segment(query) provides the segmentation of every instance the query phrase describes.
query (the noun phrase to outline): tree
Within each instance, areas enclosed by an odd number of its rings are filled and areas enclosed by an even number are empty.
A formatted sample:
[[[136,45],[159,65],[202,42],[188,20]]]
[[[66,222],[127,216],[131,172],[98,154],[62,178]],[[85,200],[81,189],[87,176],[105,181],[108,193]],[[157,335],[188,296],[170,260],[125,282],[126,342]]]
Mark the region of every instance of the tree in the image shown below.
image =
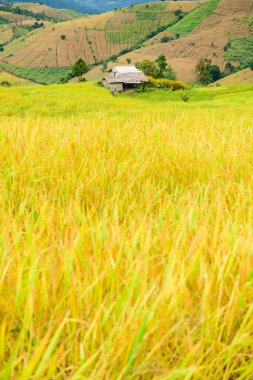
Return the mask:
[[[162,43],[166,43],[172,41],[173,41],[173,37],[167,36],[163,36],[160,41]]]
[[[222,78],[222,74],[220,69],[219,66],[215,65],[212,65],[210,68],[209,72],[210,76],[211,82],[214,82]]]
[[[129,65],[131,63],[131,59],[129,58],[126,59],[126,60]]]
[[[176,80],[177,78],[176,79],[176,74],[172,67],[169,64],[168,67],[164,70],[163,74],[163,78],[169,79],[172,80]]]
[[[155,63],[150,61],[151,60],[143,60],[143,61],[139,63],[137,67],[144,72],[145,75],[150,76],[154,78],[156,78],[158,74],[158,72],[157,67]]]
[[[182,10],[179,9],[174,12],[174,13],[176,17],[178,17],[179,20],[183,18],[184,16],[184,12],[183,14]]]
[[[115,53],[114,55],[112,55],[109,59],[110,61],[115,62],[117,61],[118,57]]]
[[[108,66],[108,65],[107,61],[104,61],[102,67],[102,71],[105,72],[107,70]]]
[[[198,62],[195,69],[195,72],[197,76],[198,81],[201,83],[205,85],[209,84],[211,82],[210,71],[212,64],[211,60],[206,58],[203,58],[198,61]]]
[[[227,62],[225,66],[225,72],[224,70],[225,75],[229,75],[229,74],[233,73],[233,72],[235,68],[230,62]]]
[[[166,62],[166,57],[163,55],[159,55],[157,59],[156,58],[156,63],[158,67],[158,77],[161,78],[163,77],[164,72],[166,69],[168,65],[167,60]]]
[[[74,76],[79,78],[79,81],[82,81],[83,79],[83,75],[89,71],[89,69],[85,61],[84,60],[80,58],[74,65],[72,69],[72,72]]]

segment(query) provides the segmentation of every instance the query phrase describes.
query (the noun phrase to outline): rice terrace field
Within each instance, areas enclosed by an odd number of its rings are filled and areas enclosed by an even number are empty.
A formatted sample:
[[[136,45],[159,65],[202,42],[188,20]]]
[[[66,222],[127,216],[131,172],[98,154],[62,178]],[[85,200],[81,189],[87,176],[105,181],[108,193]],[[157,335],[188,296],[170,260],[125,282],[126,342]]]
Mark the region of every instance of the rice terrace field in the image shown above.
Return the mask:
[[[253,257],[252,253],[253,241],[253,85],[188,89],[189,103],[182,102],[181,92],[159,91],[116,96],[92,83],[63,85],[0,88],[0,286],[0,379],[39,380],[65,379],[78,380],[185,380],[252,379],[253,375]]]

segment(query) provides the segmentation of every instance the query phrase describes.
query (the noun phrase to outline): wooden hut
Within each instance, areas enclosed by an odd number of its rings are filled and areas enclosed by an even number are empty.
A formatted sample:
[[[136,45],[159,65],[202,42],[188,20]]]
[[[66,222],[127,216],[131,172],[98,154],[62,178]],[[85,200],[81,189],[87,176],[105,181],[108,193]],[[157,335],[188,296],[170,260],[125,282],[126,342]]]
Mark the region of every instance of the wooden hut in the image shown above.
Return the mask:
[[[135,66],[116,66],[110,71],[108,76],[103,78],[103,85],[114,93],[118,93],[128,91],[134,90],[140,87],[148,81],[148,80],[142,71],[138,70]]]

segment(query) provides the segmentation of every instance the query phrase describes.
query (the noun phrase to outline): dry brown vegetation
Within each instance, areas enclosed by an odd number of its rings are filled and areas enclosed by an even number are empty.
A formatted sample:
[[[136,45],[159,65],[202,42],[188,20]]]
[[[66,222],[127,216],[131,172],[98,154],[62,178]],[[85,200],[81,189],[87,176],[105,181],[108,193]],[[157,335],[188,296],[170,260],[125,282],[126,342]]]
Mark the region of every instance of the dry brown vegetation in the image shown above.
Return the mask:
[[[53,8],[43,4],[35,3],[17,3],[16,6],[17,4],[19,8],[27,10],[34,13],[43,13],[47,16],[51,18],[54,18],[62,21],[66,21],[71,19],[73,18],[69,15],[64,13],[59,10]]]
[[[238,85],[249,84],[253,84],[253,70],[249,69],[251,68],[246,68],[246,69],[239,71],[238,72],[221,79],[220,80],[216,82],[216,84],[224,86]]]
[[[141,9],[137,7],[131,10],[125,9],[115,12],[110,12],[103,14],[65,22],[47,26],[47,28],[31,33],[24,38],[16,41],[10,44],[6,47],[5,52],[0,55],[0,61],[16,66],[25,67],[65,67],[73,64],[80,57],[86,60],[88,64],[92,64],[103,61],[112,55],[117,54],[124,49],[129,48],[145,37],[153,30],[156,30],[159,26],[166,25],[175,19],[174,13],[175,9],[181,9],[187,12],[196,7],[196,2],[177,2],[177,4],[168,4],[162,3],[156,4],[159,9],[154,12],[145,6],[145,10]],[[36,5],[37,12],[42,10]],[[66,38],[64,40],[60,39],[63,34]],[[29,10],[35,11],[33,8]]]
[[[121,57],[119,61],[122,63],[126,61],[126,58],[131,58],[133,62],[140,61],[143,59],[154,59],[160,54],[164,54],[176,72],[179,79],[190,81],[195,79],[195,66],[198,59],[203,57],[211,58],[213,62],[223,68],[225,63],[224,56],[224,47],[227,43],[229,38],[236,37],[252,37],[252,33],[247,23],[245,23],[245,18],[253,15],[253,0],[247,0],[243,1],[239,0],[222,0],[215,12],[211,14],[205,21],[188,36],[181,38],[170,43],[163,44],[157,43],[145,47]],[[164,34],[156,36],[156,41],[159,41]]]

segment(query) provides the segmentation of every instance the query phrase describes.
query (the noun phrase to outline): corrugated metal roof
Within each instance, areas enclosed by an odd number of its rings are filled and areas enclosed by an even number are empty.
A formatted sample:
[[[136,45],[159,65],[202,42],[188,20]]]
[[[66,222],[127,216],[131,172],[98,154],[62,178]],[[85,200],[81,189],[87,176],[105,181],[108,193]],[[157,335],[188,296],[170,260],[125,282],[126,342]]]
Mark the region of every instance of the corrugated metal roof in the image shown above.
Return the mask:
[[[134,84],[139,84],[143,82],[148,82],[148,80],[144,74],[143,72],[138,70],[137,72],[128,72],[123,74],[115,73],[115,76],[111,76],[104,78],[109,83],[115,83]]]
[[[111,70],[115,73],[123,74],[134,73],[141,73],[140,69],[139,71],[135,66],[116,66]]]

